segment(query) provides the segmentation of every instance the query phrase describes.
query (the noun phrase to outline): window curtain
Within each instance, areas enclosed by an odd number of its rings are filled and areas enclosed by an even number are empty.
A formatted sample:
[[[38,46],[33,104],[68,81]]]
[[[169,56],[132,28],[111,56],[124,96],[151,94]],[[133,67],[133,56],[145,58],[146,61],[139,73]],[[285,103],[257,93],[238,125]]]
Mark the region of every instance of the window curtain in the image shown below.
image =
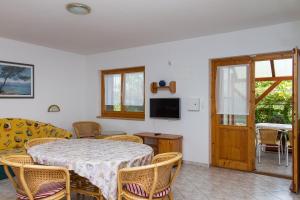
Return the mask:
[[[217,80],[216,89],[217,95],[216,93],[217,101],[217,114],[240,115],[248,115],[249,113],[248,109],[249,77],[248,68],[249,70],[249,65],[234,65],[232,66],[221,66],[217,68]]]
[[[121,75],[119,74],[114,74],[112,75],[105,75],[105,105],[120,105],[121,103]]]
[[[127,106],[143,106],[144,104],[144,73],[140,72],[136,72],[138,73],[129,73],[125,74],[124,79],[125,77],[125,92],[124,105]]]

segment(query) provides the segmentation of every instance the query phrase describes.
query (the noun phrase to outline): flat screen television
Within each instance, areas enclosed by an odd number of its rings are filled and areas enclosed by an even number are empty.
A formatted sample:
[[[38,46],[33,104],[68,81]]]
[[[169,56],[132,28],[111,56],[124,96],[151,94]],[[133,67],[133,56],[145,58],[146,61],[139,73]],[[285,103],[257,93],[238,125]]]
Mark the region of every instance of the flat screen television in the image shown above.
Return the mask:
[[[150,118],[167,118],[180,119],[180,99],[178,98],[150,98]]]

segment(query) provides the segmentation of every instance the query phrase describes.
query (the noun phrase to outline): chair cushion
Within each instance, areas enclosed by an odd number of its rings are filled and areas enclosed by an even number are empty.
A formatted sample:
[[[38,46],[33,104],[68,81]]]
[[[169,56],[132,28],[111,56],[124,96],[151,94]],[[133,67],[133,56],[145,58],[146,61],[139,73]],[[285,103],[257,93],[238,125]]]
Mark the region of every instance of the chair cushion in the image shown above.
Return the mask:
[[[141,188],[142,187],[136,184],[125,184],[125,189],[129,192],[134,194],[138,196],[148,198],[149,196],[149,194],[148,194]],[[161,198],[168,195],[171,190],[171,188],[169,187],[161,191],[154,194],[153,197],[154,198]]]
[[[39,190],[34,197],[35,200],[36,200],[48,197],[53,195],[65,189],[65,183],[61,183],[55,182],[57,183],[48,183],[41,186]],[[25,194],[21,193],[17,193],[17,198],[20,200],[29,200],[28,196]]]

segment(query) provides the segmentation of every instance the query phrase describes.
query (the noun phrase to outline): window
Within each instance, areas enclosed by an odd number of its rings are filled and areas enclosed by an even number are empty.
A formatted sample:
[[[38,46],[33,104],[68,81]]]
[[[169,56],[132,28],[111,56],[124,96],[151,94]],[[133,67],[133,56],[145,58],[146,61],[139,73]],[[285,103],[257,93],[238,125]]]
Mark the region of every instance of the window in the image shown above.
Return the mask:
[[[247,117],[249,114],[249,104],[248,106],[249,99],[248,95],[249,87],[248,83],[249,81],[249,65],[232,65],[230,66],[221,66],[217,68],[217,83],[216,87],[217,105],[217,112],[220,116],[219,123],[223,125],[230,125],[247,126]]]
[[[255,64],[255,78],[263,78],[258,80],[271,80],[273,79],[267,79],[272,77],[275,79],[272,80],[275,80],[276,78],[273,77],[289,77],[292,78],[293,74],[292,70],[293,68],[293,60],[290,58],[286,58],[288,59],[278,59],[270,60],[256,61]]]
[[[255,78],[272,77],[272,73],[271,62],[269,61],[256,61],[255,64]]]
[[[101,116],[104,117],[119,118],[140,119],[144,119],[145,101],[145,97],[144,93],[145,89],[144,78],[144,67],[131,67],[133,68],[128,68],[108,70],[101,70]]]

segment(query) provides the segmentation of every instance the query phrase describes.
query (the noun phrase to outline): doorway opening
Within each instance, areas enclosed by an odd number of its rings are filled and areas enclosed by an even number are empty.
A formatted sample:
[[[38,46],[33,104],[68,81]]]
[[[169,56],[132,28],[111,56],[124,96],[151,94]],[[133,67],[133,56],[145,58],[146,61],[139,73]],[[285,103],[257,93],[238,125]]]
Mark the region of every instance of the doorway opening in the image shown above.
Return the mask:
[[[256,168],[255,172],[270,175],[288,178],[292,178],[292,155],[293,147],[291,142],[293,126],[292,120],[293,108],[292,102],[293,96],[293,61],[292,57],[283,57],[279,55],[275,58],[267,58],[260,60],[254,62],[255,68],[255,137],[256,159],[255,164]]]
[[[298,72],[300,56],[299,55],[299,50],[296,48],[291,51],[254,55],[212,59],[211,64],[211,166],[213,166],[258,173],[287,178],[291,178],[291,191],[298,192],[299,188],[299,140],[298,121],[299,117],[298,112],[298,85],[300,81]]]

